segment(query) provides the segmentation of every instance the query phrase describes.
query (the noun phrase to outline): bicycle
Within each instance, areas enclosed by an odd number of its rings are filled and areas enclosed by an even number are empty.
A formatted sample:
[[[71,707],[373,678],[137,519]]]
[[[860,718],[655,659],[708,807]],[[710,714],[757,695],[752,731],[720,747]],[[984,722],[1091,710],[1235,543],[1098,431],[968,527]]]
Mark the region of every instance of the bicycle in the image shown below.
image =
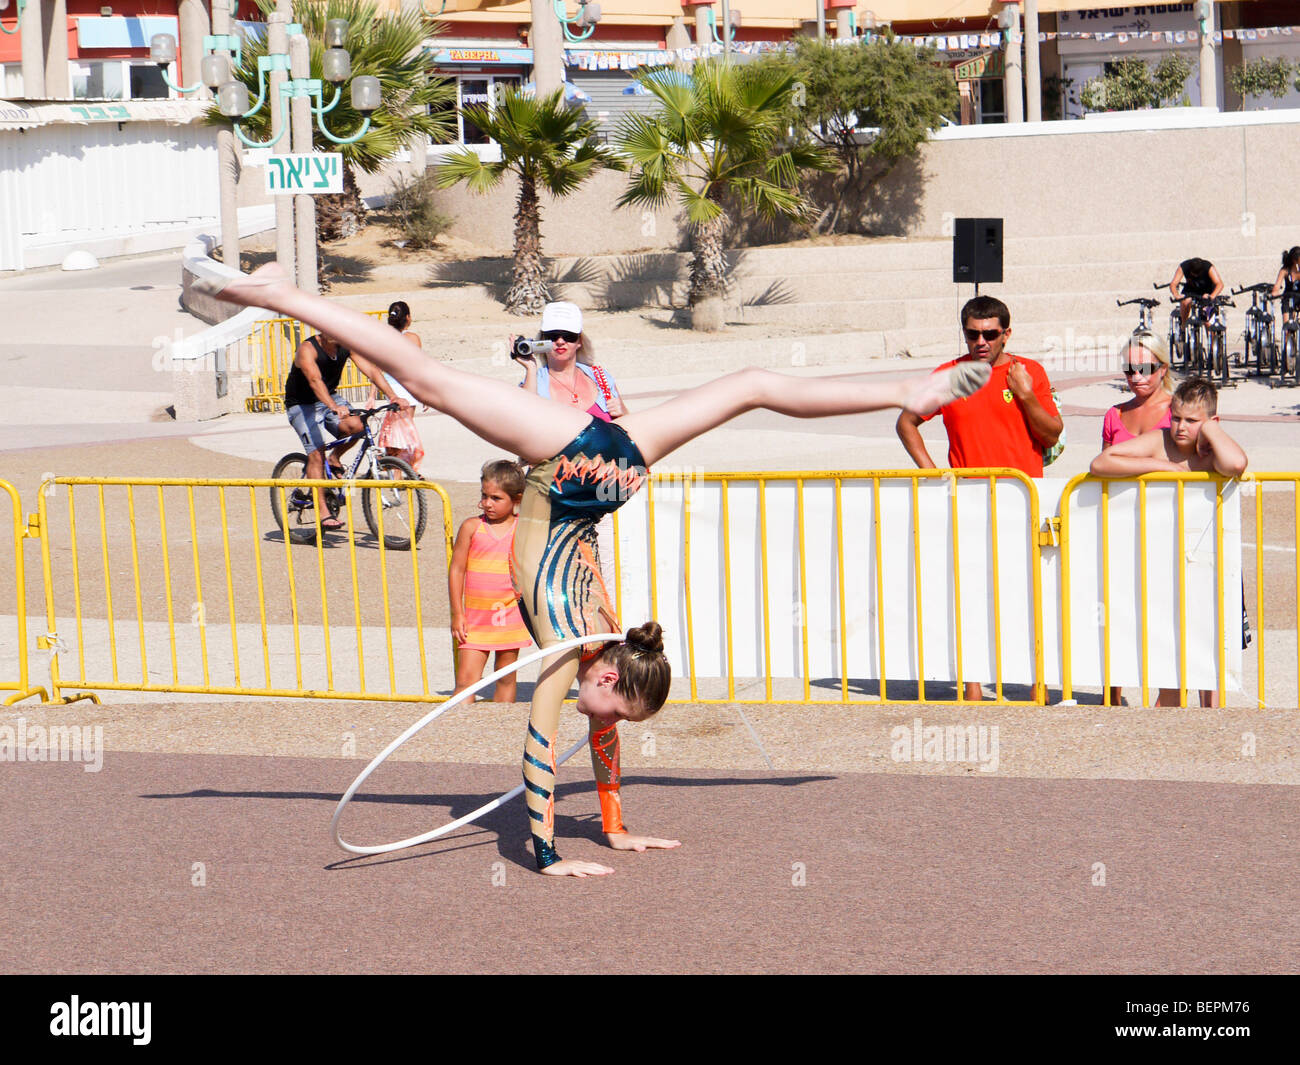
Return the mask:
[[[1300,316],[1297,316],[1297,306],[1284,296],[1277,297],[1283,301],[1281,306],[1283,315],[1282,332],[1283,336],[1280,353],[1279,381],[1283,381],[1294,375],[1296,383],[1300,383]]]
[[[1136,332],[1154,333],[1153,314],[1153,309],[1161,303],[1158,299],[1140,297],[1123,301],[1116,299],[1117,307],[1135,304],[1139,305],[1139,321]]]
[[[405,460],[385,454],[376,444],[368,422],[375,416],[400,409],[396,403],[352,412],[362,419],[362,432],[334,441],[325,449],[330,455],[355,441],[361,442],[356,456],[341,478],[332,469],[329,460],[325,462],[325,481],[340,480],[349,483],[347,488],[299,486],[293,488],[274,486],[269,489],[272,512],[279,528],[292,543],[314,543],[320,526],[315,501],[318,493],[323,500],[328,517],[336,518],[354,490],[361,493],[362,512],[369,531],[377,540],[380,535],[380,520],[384,523],[383,543],[388,549],[407,550],[421,538],[427,523],[427,502],[424,489],[384,488],[380,486],[351,486],[354,481],[421,481],[421,477]],[[273,470],[272,479],[288,481],[306,481],[307,455],[291,452],[280,459]]]
[[[1227,328],[1226,319],[1222,312],[1224,306],[1236,306],[1230,295],[1220,295],[1216,297],[1195,297],[1205,330],[1205,357],[1202,371],[1221,388],[1230,385],[1230,372],[1228,362],[1226,339]]]
[[[1266,282],[1250,286],[1243,286],[1231,293],[1235,295],[1249,291],[1252,296],[1252,303],[1245,313],[1246,323],[1243,335],[1243,352],[1241,362],[1249,372],[1252,356],[1255,362],[1255,373],[1260,376],[1271,376],[1277,372],[1279,356],[1274,316],[1268,310],[1273,284]]]
[[[1175,305],[1170,315],[1168,342],[1171,370],[1182,371],[1186,370],[1192,347],[1187,323],[1183,321],[1178,304],[1179,300],[1171,300]],[[1153,283],[1153,289],[1169,289],[1169,283]]]

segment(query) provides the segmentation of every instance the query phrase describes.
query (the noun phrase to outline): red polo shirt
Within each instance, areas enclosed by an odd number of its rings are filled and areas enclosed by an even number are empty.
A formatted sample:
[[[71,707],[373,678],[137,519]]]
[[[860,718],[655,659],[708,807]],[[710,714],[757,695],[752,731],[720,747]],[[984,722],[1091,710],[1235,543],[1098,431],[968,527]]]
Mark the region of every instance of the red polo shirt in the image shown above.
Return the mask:
[[[1058,415],[1058,410],[1052,399],[1049,378],[1041,365],[1027,358],[1011,356],[1004,365],[993,367],[990,382],[971,396],[951,402],[940,409],[949,441],[948,464],[955,469],[969,468],[1007,467],[1021,470],[1028,476],[1037,478],[1043,475],[1041,446],[1033,436],[1022,408],[1007,385],[1007,374],[1014,361],[1028,369],[1036,398],[1048,413]],[[935,371],[940,373],[961,361],[973,361],[970,355],[944,364]]]

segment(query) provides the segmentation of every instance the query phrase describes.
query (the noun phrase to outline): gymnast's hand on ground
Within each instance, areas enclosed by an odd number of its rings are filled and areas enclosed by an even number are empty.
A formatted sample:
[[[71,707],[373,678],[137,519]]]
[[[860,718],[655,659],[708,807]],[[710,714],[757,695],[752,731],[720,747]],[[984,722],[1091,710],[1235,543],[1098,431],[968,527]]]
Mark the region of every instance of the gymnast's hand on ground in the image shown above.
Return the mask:
[[[648,849],[671,849],[680,846],[680,841],[663,839],[653,837],[634,835],[625,832],[621,833],[607,833],[607,839],[611,848],[617,850],[628,850],[642,852]]]
[[[615,870],[609,867],[593,862],[578,860],[561,860],[553,863],[540,871],[543,875],[584,877],[612,874]]]

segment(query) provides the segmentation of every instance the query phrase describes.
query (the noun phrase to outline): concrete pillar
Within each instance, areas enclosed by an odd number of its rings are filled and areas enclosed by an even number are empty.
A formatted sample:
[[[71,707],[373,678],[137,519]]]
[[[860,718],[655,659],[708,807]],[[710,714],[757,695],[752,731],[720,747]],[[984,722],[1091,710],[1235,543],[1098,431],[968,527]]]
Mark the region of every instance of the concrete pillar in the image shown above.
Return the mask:
[[[295,215],[297,275],[297,286],[304,291],[314,294],[318,293],[318,284],[315,201],[312,195],[304,193],[293,196]],[[308,97],[295,97],[291,102],[291,124],[292,146],[294,154],[307,154],[313,152],[311,102]],[[290,72],[294,79],[306,79],[310,77],[310,50],[305,34],[299,34],[290,39],[289,46],[291,67]]]
[[[276,228],[276,257],[279,264],[290,277],[296,277],[292,200],[286,195],[274,195]],[[291,154],[291,143],[288,130],[284,129],[286,118],[281,103],[280,87],[286,79],[284,70],[274,70],[268,77],[267,101],[264,106],[271,106],[271,133],[273,138],[278,137],[271,151],[276,154]],[[267,17],[268,29],[268,54],[287,54],[288,46],[287,26],[291,19],[290,0],[277,0],[277,9]]]
[[[551,0],[531,0],[532,17],[530,39],[534,54],[533,78],[538,99],[560,88],[564,81],[563,48],[563,31],[554,10]]]
[[[1007,3],[1003,9],[1006,16],[1005,75],[1006,119],[1008,123],[1024,123],[1023,85],[1021,55],[1021,28],[1019,20],[1019,9],[1017,3]]]
[[[708,19],[712,7],[711,3],[694,4],[695,32],[695,42],[697,46],[707,51],[709,45],[713,44],[713,37]],[[682,6],[692,6],[688,3]]]
[[[30,0],[25,9],[21,22],[20,42],[21,48],[21,64],[24,96],[29,99],[42,99],[45,95],[44,50],[44,30],[43,9],[47,0]]]
[[[50,99],[71,99],[71,93],[67,39],[68,18],[66,0],[47,0],[42,5],[42,22],[44,42],[44,97]]]
[[[240,160],[236,138],[229,126],[223,124],[217,131],[217,150],[219,173],[220,223],[223,262],[235,269],[239,269],[239,242],[237,186],[240,172]],[[216,35],[227,35],[231,32],[230,0],[212,0],[212,32]]]
[[[673,23],[667,32],[665,40],[666,49],[672,51],[688,48],[692,42],[690,31],[687,27],[684,17],[678,16],[673,18]]]
[[[1042,82],[1040,61],[1039,36],[1038,0],[1025,0],[1024,19],[1026,99],[1026,119],[1030,122],[1042,122],[1041,96]]]
[[[850,39],[853,35],[850,19],[853,13],[851,8],[838,8],[836,11],[836,35],[837,39],[844,40]]]
[[[201,83],[201,63],[203,56],[203,37],[210,32],[209,18],[203,0],[179,0],[177,8],[179,28],[179,69],[178,84],[187,87]],[[188,97],[192,99],[208,99],[211,95],[206,87]]]
[[[1212,36],[1215,26],[1212,9],[1211,18],[1198,26],[1201,31],[1199,61],[1200,101],[1202,107],[1218,108],[1217,89],[1217,59]]]

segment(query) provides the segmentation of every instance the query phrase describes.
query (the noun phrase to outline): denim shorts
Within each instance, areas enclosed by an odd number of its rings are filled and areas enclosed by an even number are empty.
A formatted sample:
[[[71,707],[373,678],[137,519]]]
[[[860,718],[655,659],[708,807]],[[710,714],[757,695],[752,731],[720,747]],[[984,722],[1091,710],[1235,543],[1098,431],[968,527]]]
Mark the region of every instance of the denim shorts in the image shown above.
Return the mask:
[[[325,403],[318,402],[311,404],[296,405],[287,408],[286,414],[290,423],[298,435],[304,449],[308,454],[326,447],[341,436],[338,417]],[[350,407],[338,392],[331,394],[335,404],[346,411],[351,411]],[[332,439],[326,439],[326,430]]]

